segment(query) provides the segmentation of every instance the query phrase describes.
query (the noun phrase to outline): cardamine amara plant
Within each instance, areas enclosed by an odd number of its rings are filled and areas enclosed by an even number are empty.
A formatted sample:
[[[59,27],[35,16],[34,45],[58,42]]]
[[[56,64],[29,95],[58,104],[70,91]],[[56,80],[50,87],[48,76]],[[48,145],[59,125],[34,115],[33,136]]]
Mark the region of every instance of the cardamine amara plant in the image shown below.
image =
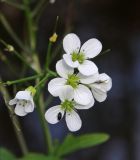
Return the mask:
[[[82,121],[79,115],[79,110],[85,111],[85,110],[89,109],[94,112],[93,108],[95,104],[95,101],[102,102],[106,100],[108,91],[112,88],[112,78],[105,73],[101,73],[95,63],[93,62],[95,57],[101,54],[108,52],[109,50],[102,52],[102,43],[97,39],[92,37],[84,43],[82,45],[78,36],[74,33],[68,32],[63,35],[62,44],[59,38],[59,34],[57,31],[57,26],[59,22],[57,15],[53,31],[48,38],[47,50],[44,59],[44,63],[40,60],[39,53],[37,49],[37,36],[38,20],[45,5],[51,3],[52,5],[56,1],[49,1],[45,0],[37,1],[33,8],[30,0],[23,0],[19,3],[14,0],[4,0],[0,2],[10,7],[14,7],[22,13],[25,21],[24,30],[25,35],[23,39],[19,37],[11,26],[10,23],[4,14],[0,10],[0,22],[10,38],[13,40],[13,44],[0,36],[0,58],[7,66],[9,74],[12,75],[11,80],[4,79],[2,75],[0,75],[0,92],[2,96],[15,132],[22,154],[20,157],[18,157],[6,149],[1,146],[0,151],[0,160],[13,160],[17,159],[22,160],[62,160],[69,154],[71,154],[75,151],[98,145],[108,140],[109,135],[105,133],[89,133],[82,135],[75,135],[74,132],[78,132],[82,127]],[[44,153],[36,153],[29,150],[23,134],[22,127],[19,120],[25,116],[31,116],[35,109],[39,117],[39,122],[43,133],[45,146]],[[60,142],[53,139],[50,131],[49,126],[65,120],[68,129],[67,132],[67,136]],[[17,60],[20,65],[20,68],[21,73],[16,73],[12,64],[12,59],[8,57],[8,53]],[[54,98],[59,98],[58,104],[53,107],[51,102],[54,101]],[[60,59],[56,62],[55,58],[59,52],[62,52]],[[56,63],[53,69],[50,65]],[[48,91],[51,96],[46,96]],[[63,51],[59,50],[62,46]]]

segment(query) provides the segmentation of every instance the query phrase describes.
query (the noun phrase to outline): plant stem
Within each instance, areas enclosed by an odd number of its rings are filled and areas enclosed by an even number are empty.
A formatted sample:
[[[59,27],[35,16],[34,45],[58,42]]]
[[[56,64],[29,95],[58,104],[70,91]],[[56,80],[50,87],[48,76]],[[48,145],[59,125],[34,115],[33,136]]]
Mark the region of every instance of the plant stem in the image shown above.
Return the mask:
[[[52,95],[49,95],[47,98],[45,105],[45,109],[50,105],[54,98]]]
[[[25,9],[25,14],[27,25],[28,32],[29,36],[29,41],[31,49],[32,50],[34,51],[36,46],[35,38],[34,29],[35,31],[35,26],[33,25],[33,21],[31,12],[29,6],[29,2],[30,4],[29,0],[23,0]]]
[[[11,119],[14,129],[14,130],[16,134],[17,139],[22,151],[23,155],[25,155],[29,152],[28,151],[25,140],[23,134],[21,130],[20,124],[17,117],[14,113],[14,111],[12,107],[8,105],[8,104],[10,97],[8,92],[6,88],[2,86],[0,86],[1,94],[2,92],[5,102],[5,103],[7,107],[10,119]]]
[[[35,8],[32,13],[32,17],[36,16],[39,12],[41,9],[43,5],[44,7],[44,4],[46,0],[41,0],[40,2],[39,0],[39,4],[38,2]]]
[[[52,57],[51,52],[51,50],[53,42],[52,43],[49,39],[49,43],[48,46],[46,59],[45,68],[46,70],[49,69],[49,65]],[[53,31],[53,34],[56,33],[58,23],[59,17],[58,15],[56,18],[56,19]]]
[[[51,153],[53,149],[52,142],[52,140],[48,125],[46,122],[44,115],[45,109],[45,105],[43,97],[43,93],[41,93],[42,87],[46,82],[49,77],[54,76],[54,73],[52,71],[48,71],[48,75],[47,73],[46,76],[41,80],[40,81],[40,82],[36,84],[35,88],[39,88],[37,90],[38,92],[36,96],[38,98],[35,98],[38,104],[37,107],[40,119],[41,125],[42,126],[45,140],[45,146],[46,144],[45,148],[47,148],[49,153]],[[46,152],[47,154],[47,151]]]
[[[37,72],[30,64],[29,66],[29,62],[27,62],[25,57],[22,57],[15,49],[13,52],[17,57],[18,58],[27,66],[33,70],[33,71]]]
[[[3,83],[3,82],[0,84],[5,85],[9,85],[7,86],[19,83],[23,83],[24,82],[33,80],[42,76],[42,74],[38,74],[30,77],[28,77],[24,78],[12,81],[8,81]]]
[[[50,61],[51,50],[52,46],[52,42],[49,41],[47,52],[46,60],[45,67],[46,71],[49,67]]]
[[[13,39],[22,50],[24,50],[24,51],[29,53],[30,52],[29,49],[25,48],[27,47],[25,46],[24,45],[20,40],[15,33],[6,19],[2,13],[0,11],[0,20],[3,25],[7,31],[11,36]]]
[[[8,0],[4,0],[3,3],[5,3],[9,5],[18,9],[19,9],[23,10],[24,8],[24,6],[20,4],[15,3]]]
[[[47,75],[33,88],[37,88],[44,84],[44,83],[48,78],[49,77],[47,73]]]
[[[50,70],[48,70],[48,72],[44,78],[40,81],[39,82],[39,83],[35,84],[37,85],[33,87],[35,88],[38,88],[44,84],[49,77],[56,77],[56,73]]]
[[[53,149],[52,142],[52,140],[48,125],[45,119],[44,114],[44,104],[45,106],[43,98],[43,94],[40,94],[39,98],[38,107],[37,107],[40,118],[41,126],[42,126],[45,140],[46,143],[44,144],[46,145],[45,148],[48,149],[48,152],[51,153]],[[47,154],[47,149],[46,152]]]
[[[99,54],[100,55],[93,58],[96,59],[100,57],[101,56],[102,56],[107,53],[111,51],[111,49],[108,49],[104,51]]]
[[[14,49],[13,51],[10,51],[15,54],[15,56],[21,60],[24,64],[33,70],[33,71],[38,72],[38,71],[34,69],[30,64],[29,66],[29,62],[27,62],[25,57],[21,55]],[[8,44],[4,41],[4,40],[0,39],[0,41],[6,48],[10,45]]]

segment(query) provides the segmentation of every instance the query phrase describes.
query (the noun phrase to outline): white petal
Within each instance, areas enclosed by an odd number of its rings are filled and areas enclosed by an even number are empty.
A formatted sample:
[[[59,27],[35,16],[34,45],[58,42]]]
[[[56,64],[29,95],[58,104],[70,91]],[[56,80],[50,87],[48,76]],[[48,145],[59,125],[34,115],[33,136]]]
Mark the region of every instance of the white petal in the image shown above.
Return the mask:
[[[64,53],[63,58],[64,60],[67,65],[73,68],[74,68],[78,67],[79,63],[78,61],[73,62],[72,59],[71,55],[65,54]]]
[[[64,37],[63,42],[63,47],[65,51],[67,54],[71,54],[73,51],[78,52],[80,48],[81,44],[79,37],[75,34],[73,33],[69,33],[71,34],[68,34]]]
[[[17,99],[13,98],[15,99],[13,99],[9,101],[9,105],[15,105],[17,103]]]
[[[92,92],[94,97],[98,102],[102,102],[106,100],[107,96],[107,93],[101,90],[96,88],[92,88]]]
[[[20,99],[27,100],[27,101],[32,99],[31,92],[24,90],[26,91],[21,91],[17,92],[15,99]]]
[[[86,59],[83,63],[78,66],[78,68],[79,72],[86,76],[90,76],[93,75],[98,72],[98,69],[96,65],[94,65],[96,64],[91,61],[87,60]]]
[[[70,75],[74,73],[74,69],[70,67],[66,64],[64,60],[59,60],[56,64],[56,70],[59,75],[60,76],[67,79],[68,77],[68,75]]]
[[[77,114],[74,110],[70,112],[66,112],[66,123],[69,130],[73,132],[77,131],[81,128],[82,124],[82,122],[78,114]]]
[[[62,119],[64,115],[64,111],[62,110],[60,105],[58,105],[53,107],[52,107],[47,110],[45,114],[45,118],[49,123],[54,124],[60,121],[60,119],[58,117],[59,113]]]
[[[84,84],[89,84],[93,83],[98,80],[99,73],[98,72],[96,73],[95,74],[90,76],[86,76],[80,73],[79,73],[76,75],[80,78],[80,82]]]
[[[81,52],[83,52],[85,54],[86,58],[92,58],[96,56],[100,53],[102,49],[102,45],[100,41],[94,38],[93,38],[91,39],[90,39],[83,44],[81,48]]]
[[[80,84],[78,87],[79,88],[74,89],[74,98],[75,102],[77,102],[79,104],[84,105],[88,105],[91,101],[93,98],[92,94],[89,88],[85,86]]]
[[[25,107],[25,112],[29,113],[32,112],[33,112],[34,108],[34,102],[33,101],[31,102],[32,101],[28,102],[26,106]]]
[[[100,84],[101,89],[105,91],[109,91],[112,87],[112,80],[107,74],[103,73],[99,75],[98,81],[103,82],[101,83]]]
[[[74,106],[76,109],[88,109],[92,107],[93,107],[93,106],[95,102],[94,97],[91,102],[87,105],[83,105],[77,104]]]
[[[62,90],[66,83],[66,79],[62,78],[55,78],[51,80],[48,84],[48,90],[52,95],[56,97],[57,96],[59,96],[62,91]]]
[[[15,114],[19,116],[23,116],[27,115],[27,112],[25,112],[25,108],[21,105],[17,104],[14,111],[15,111]]]
[[[67,85],[66,84],[63,88],[63,89],[59,97],[60,97],[61,101],[70,100],[72,100],[74,96],[74,90],[71,86]]]

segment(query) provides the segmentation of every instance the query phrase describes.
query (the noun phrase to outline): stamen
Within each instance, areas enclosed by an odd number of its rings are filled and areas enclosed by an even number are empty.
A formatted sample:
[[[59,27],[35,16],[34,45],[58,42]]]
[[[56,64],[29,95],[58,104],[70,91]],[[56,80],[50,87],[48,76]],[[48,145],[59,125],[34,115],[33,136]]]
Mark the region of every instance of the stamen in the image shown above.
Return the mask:
[[[65,101],[61,103],[61,108],[66,111],[71,112],[74,107],[74,102],[73,101],[65,100]]]
[[[69,74],[68,79],[66,83],[67,85],[71,85],[73,88],[77,88],[78,85],[80,80],[78,76],[74,74],[71,75],[70,76]]]
[[[83,52],[78,53],[74,51],[72,54],[72,60],[73,62],[77,61],[81,64],[84,62],[85,58],[85,56]]]

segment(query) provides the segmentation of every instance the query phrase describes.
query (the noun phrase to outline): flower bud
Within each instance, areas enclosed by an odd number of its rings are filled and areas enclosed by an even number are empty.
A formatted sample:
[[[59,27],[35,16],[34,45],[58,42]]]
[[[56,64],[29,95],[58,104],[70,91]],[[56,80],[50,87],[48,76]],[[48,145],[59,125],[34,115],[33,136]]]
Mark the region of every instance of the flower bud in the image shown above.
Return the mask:
[[[57,39],[58,36],[55,32],[49,39],[50,42],[55,43]]]
[[[11,45],[7,45],[5,49],[5,51],[12,52],[14,51],[14,47]]]

